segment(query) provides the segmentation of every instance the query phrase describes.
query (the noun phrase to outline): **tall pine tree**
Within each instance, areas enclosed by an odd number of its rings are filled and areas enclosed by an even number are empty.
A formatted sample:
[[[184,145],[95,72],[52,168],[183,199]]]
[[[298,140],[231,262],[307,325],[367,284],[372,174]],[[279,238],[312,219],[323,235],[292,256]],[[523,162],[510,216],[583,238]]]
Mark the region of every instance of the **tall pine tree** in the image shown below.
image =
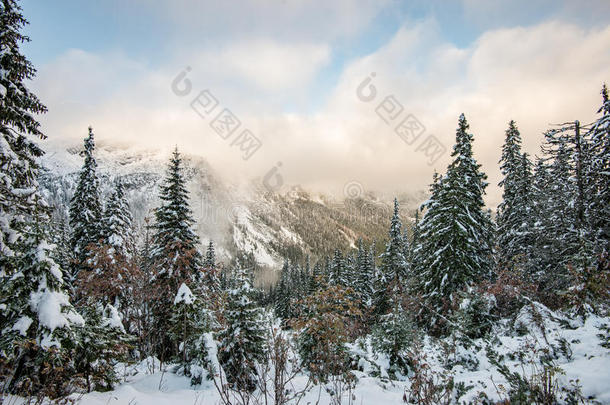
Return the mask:
[[[219,344],[218,359],[225,372],[228,383],[235,389],[241,391],[251,391],[255,390],[256,363],[263,361],[265,352],[265,333],[261,310],[255,304],[252,298],[254,292],[246,269],[240,267],[235,271],[234,288],[229,290],[224,316],[226,321],[226,326],[218,335]]]
[[[155,223],[153,227],[154,232],[152,236],[149,261],[152,272],[151,280],[161,295],[154,303],[155,322],[158,332],[158,340],[155,345],[158,356],[166,360],[176,355],[171,337],[168,333],[168,324],[171,314],[174,295],[182,283],[187,282],[197,285],[202,281],[202,275],[203,259],[197,247],[199,239],[192,228],[194,222],[188,202],[188,194],[183,173],[183,161],[176,147],[172,155],[165,180],[160,192],[161,206],[155,210]]]
[[[498,262],[503,267],[513,268],[519,262],[522,269],[529,259],[528,250],[532,238],[531,223],[532,214],[531,205],[531,164],[527,156],[521,153],[521,136],[515,122],[511,120],[507,129],[500,162],[503,178],[499,185],[503,190],[503,199],[497,209],[498,255]]]
[[[491,241],[493,226],[487,212],[483,210],[484,206],[483,197],[486,185],[486,175],[480,171],[480,166],[472,156],[472,146],[473,136],[468,131],[469,126],[463,114],[459,117],[459,123],[456,133],[456,142],[452,154],[453,159],[445,176],[436,180],[431,187],[432,196],[424,206],[426,212],[421,223],[419,245],[416,250],[417,255],[413,293],[422,294],[422,309],[420,313],[420,321],[434,332],[443,333],[445,316],[450,312],[451,304],[455,294],[470,285],[491,277],[492,265],[492,248]]]
[[[77,187],[70,203],[69,215],[72,232],[70,243],[74,256],[71,268],[66,280],[70,286],[74,287],[74,283],[80,271],[87,266],[87,261],[90,257],[89,245],[99,242],[102,211],[99,193],[99,182],[96,171],[98,165],[93,155],[95,148],[94,135],[91,127],[89,127],[88,137],[84,139],[84,164],[81,170]]]
[[[64,291],[62,272],[58,265],[51,259],[52,247],[49,243],[48,226],[50,222],[48,206],[40,194],[37,179],[39,170],[38,159],[45,153],[36,143],[35,138],[45,139],[34,116],[46,112],[46,108],[24,84],[34,78],[35,70],[30,62],[20,53],[19,45],[30,40],[20,32],[27,22],[15,0],[3,0],[0,4],[0,309],[0,385],[9,392],[31,395],[44,388],[48,396],[63,395],[62,386],[53,386],[62,380],[57,370],[44,369],[45,362],[71,370],[73,366],[68,351],[77,344],[78,335],[76,331],[84,322],[82,317],[76,313]]]

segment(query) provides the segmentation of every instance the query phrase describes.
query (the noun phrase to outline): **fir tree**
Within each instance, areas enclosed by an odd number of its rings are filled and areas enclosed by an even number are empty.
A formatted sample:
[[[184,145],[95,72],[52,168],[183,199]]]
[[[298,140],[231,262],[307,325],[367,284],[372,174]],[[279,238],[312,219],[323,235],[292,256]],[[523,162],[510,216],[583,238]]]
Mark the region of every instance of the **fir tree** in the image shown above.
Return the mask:
[[[610,251],[610,103],[607,86],[604,84],[601,91],[602,97],[602,105],[597,112],[603,114],[592,126],[588,135],[590,139],[591,147],[591,167],[588,173],[591,179],[589,192],[591,196],[587,209],[595,243],[599,250],[603,250]]]
[[[456,142],[452,155],[454,159],[448,168],[446,176],[436,179],[431,187],[431,197],[424,206],[427,210],[421,224],[421,240],[416,251],[417,257],[413,292],[422,294],[422,309],[420,313],[421,322],[438,333],[444,332],[444,315],[450,311],[450,305],[455,293],[478,281],[490,278],[492,269],[491,255],[492,251],[490,241],[493,229],[489,216],[484,210],[483,196],[486,185],[485,176],[480,170],[480,166],[472,156],[472,144],[473,136],[467,132],[469,125],[461,114],[456,135]]]
[[[199,238],[191,228],[194,222],[188,202],[188,195],[183,174],[182,159],[177,149],[172,154],[165,181],[160,190],[161,206],[155,210],[155,221],[151,243],[150,261],[152,272],[152,282],[160,291],[161,295],[154,305],[156,328],[159,332],[159,340],[156,346],[157,354],[164,359],[175,357],[174,347],[168,333],[168,321],[171,315],[173,296],[183,282],[191,282],[196,286],[202,281],[202,275],[203,259],[197,247]]]
[[[193,385],[201,383],[201,370],[207,368],[207,349],[203,338],[203,334],[210,331],[212,326],[212,317],[210,312],[205,307],[201,297],[196,296],[187,285],[183,283],[180,287],[174,299],[174,308],[170,320],[170,335],[174,342],[176,355],[175,360],[179,367],[181,373],[192,378]]]
[[[214,244],[212,240],[210,240],[208,246],[205,257],[204,263],[204,267],[211,269],[215,269],[216,267],[216,258]]]
[[[396,198],[394,201],[394,210],[389,229],[389,238],[386,244],[386,249],[380,256],[381,261],[380,268],[381,276],[378,283],[375,304],[375,312],[379,315],[383,315],[390,309],[389,304],[392,296],[402,290],[402,285],[406,279],[407,271],[407,263],[404,254],[404,242],[402,234],[402,223],[399,216],[399,204]]]
[[[113,250],[115,255],[123,257],[128,257],[133,256],[129,249],[133,246],[132,225],[132,215],[124,191],[122,183],[118,181],[114,191],[107,204],[102,218],[102,222],[100,234],[103,244],[110,246]]]
[[[284,321],[289,320],[292,316],[292,309],[290,281],[290,273],[289,263],[286,259],[281,270],[279,283],[275,295],[274,304],[276,316]],[[286,325],[285,321],[284,325]]]
[[[99,196],[99,183],[96,171],[97,164],[93,154],[95,149],[94,136],[91,126],[87,137],[84,141],[84,164],[81,170],[77,187],[70,203],[69,215],[72,232],[70,243],[74,256],[74,260],[67,278],[68,285],[73,285],[79,273],[87,264],[87,260],[90,256],[90,245],[98,242],[101,236],[100,232],[102,208]]]
[[[237,268],[235,276],[235,287],[228,292],[227,304],[224,314],[227,326],[218,334],[219,346],[218,359],[226,374],[228,382],[234,389],[242,391],[253,391],[255,387],[256,369],[256,363],[264,360],[265,350],[264,344],[265,340],[265,332],[263,326],[262,313],[260,309],[256,307],[252,299],[253,289],[245,269]]]
[[[64,292],[62,270],[52,259],[52,248],[48,243],[49,238],[47,226],[50,221],[47,204],[40,195],[37,179],[39,170],[38,160],[44,153],[35,142],[35,138],[45,138],[34,115],[46,112],[46,108],[24,84],[34,78],[35,68],[20,52],[19,45],[30,40],[19,31],[28,23],[21,13],[21,9],[14,0],[3,0],[0,4],[0,308],[0,383],[6,391],[31,395],[42,389],[52,397],[66,393],[49,387],[50,381],[58,382],[60,378],[57,371],[45,369],[44,362],[60,365],[70,372],[72,368],[68,351],[77,344],[76,330],[84,323],[83,318],[75,312]]]
[[[336,285],[347,286],[348,284],[347,273],[345,261],[343,255],[339,249],[335,249],[332,261],[330,264],[328,280],[330,285]]]
[[[503,178],[499,184],[503,189],[503,199],[498,207],[497,220],[498,242],[499,250],[498,254],[500,265],[512,268],[517,262],[528,263],[528,248],[531,244],[531,220],[532,216],[531,203],[531,165],[526,155],[521,153],[521,136],[515,122],[511,120],[507,129],[505,141],[502,151],[502,157],[500,161]]]
[[[165,180],[160,192],[161,206],[155,210],[155,224],[153,225],[154,233],[152,237],[151,258],[157,278],[168,278],[171,282],[172,290],[176,290],[183,280],[189,278],[198,279],[203,260],[197,248],[200,239],[192,229],[194,222],[188,201],[188,194],[183,173],[183,165],[181,157],[176,147],[172,155]]]
[[[0,357],[3,367],[8,367],[0,375],[7,376],[2,385],[9,391],[18,392],[30,395],[44,388],[47,379],[57,382],[61,379],[49,374],[44,368],[44,361],[62,365],[67,373],[74,369],[70,354],[79,343],[79,330],[84,324],[84,320],[72,306],[64,289],[61,269],[50,257],[52,246],[47,243],[48,235],[45,229],[47,217],[39,213],[37,219],[22,232],[20,240],[15,246],[17,252],[23,252],[14,258],[18,271],[14,271],[10,276],[3,274],[0,290],[0,322],[2,334],[0,341]],[[58,396],[65,393],[57,391]]]
[[[100,391],[111,390],[120,379],[115,368],[116,364],[120,361],[124,362],[128,360],[128,354],[133,339],[125,333],[119,313],[112,305],[108,304],[104,307],[101,303],[91,303],[87,306],[81,307],[81,312],[87,317],[85,327],[79,329],[80,333],[78,344],[75,349],[76,359],[76,372],[83,376],[87,392],[94,390]]]
[[[389,356],[390,367],[388,373],[392,378],[396,378],[400,375],[407,375],[408,370],[407,350],[417,337],[417,327],[406,311],[401,307],[399,296],[393,296],[390,301],[390,311],[381,317],[381,321],[372,329],[371,339],[373,347],[380,352]]]

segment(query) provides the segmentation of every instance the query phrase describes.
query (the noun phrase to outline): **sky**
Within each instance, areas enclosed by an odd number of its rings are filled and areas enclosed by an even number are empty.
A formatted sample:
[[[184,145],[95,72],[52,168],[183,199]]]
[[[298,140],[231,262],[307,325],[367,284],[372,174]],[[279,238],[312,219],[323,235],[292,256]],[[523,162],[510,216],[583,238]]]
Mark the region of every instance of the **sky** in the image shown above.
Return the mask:
[[[256,177],[280,190],[295,184],[309,190],[349,195],[356,189],[389,195],[426,189],[435,171],[443,173],[449,162],[459,115],[464,112],[475,138],[474,154],[489,178],[487,203],[494,207],[500,199],[498,162],[507,122],[514,118],[523,136],[525,152],[537,155],[543,132],[552,125],[577,119],[590,123],[601,103],[601,84],[610,81],[610,1],[512,0],[427,0],[274,0],[206,1],[117,0],[95,1],[61,0],[22,0],[23,11],[30,24],[25,30],[32,40],[22,48],[39,72],[30,86],[50,110],[40,121],[51,143],[79,146],[91,124],[98,143],[167,151],[176,146],[187,154],[203,156],[221,176],[236,184]]]

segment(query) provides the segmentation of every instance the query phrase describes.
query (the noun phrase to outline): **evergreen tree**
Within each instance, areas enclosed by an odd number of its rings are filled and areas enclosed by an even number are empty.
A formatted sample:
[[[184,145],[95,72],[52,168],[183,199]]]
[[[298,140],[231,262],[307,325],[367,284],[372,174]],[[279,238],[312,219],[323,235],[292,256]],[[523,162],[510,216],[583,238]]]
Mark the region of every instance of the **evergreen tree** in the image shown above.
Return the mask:
[[[288,320],[292,318],[292,308],[290,282],[289,263],[286,259],[282,268],[278,285],[275,296],[274,304],[276,316],[285,321]]]
[[[386,249],[380,256],[381,262],[380,269],[381,275],[376,296],[375,310],[378,315],[382,315],[388,312],[390,308],[389,304],[392,296],[402,290],[402,284],[406,280],[407,270],[407,263],[404,254],[404,242],[402,234],[402,224],[399,215],[399,202],[394,198],[394,210],[389,229],[389,238],[386,244]]]
[[[381,320],[372,330],[371,338],[373,347],[380,352],[389,356],[390,367],[388,373],[392,378],[396,378],[400,375],[407,375],[408,371],[407,349],[417,337],[417,327],[407,312],[403,309],[398,296],[393,296],[390,300],[390,311],[381,317]]]
[[[212,240],[210,240],[208,246],[205,257],[204,266],[204,267],[212,269],[216,269],[216,260],[214,244]]]
[[[348,285],[346,264],[343,255],[339,249],[335,249],[333,258],[330,264],[329,274],[328,279],[330,285],[337,285],[346,286]]]
[[[319,261],[314,265],[312,272],[309,283],[308,291],[308,295],[310,295],[317,291],[320,287],[320,284],[323,280],[323,274],[322,267]]]
[[[98,242],[101,236],[100,231],[102,208],[99,196],[99,185],[96,171],[97,164],[93,154],[95,149],[94,136],[91,126],[87,137],[84,141],[84,164],[81,170],[77,187],[70,203],[69,215],[72,232],[70,243],[74,255],[73,264],[67,277],[68,285],[73,286],[79,273],[87,264],[87,260],[90,256],[90,245]]]
[[[165,278],[169,279],[173,291],[177,290],[182,281],[189,278],[198,279],[200,275],[200,270],[203,265],[203,260],[197,248],[200,239],[192,229],[194,222],[188,201],[188,194],[183,173],[183,165],[181,157],[176,147],[172,155],[165,180],[160,192],[161,206],[154,211],[156,223],[153,225],[154,233],[152,237],[151,260],[155,269],[155,277],[160,278]]]
[[[512,269],[516,262],[528,263],[528,248],[531,244],[531,220],[532,216],[531,203],[531,165],[526,155],[521,153],[521,136],[515,122],[511,120],[507,129],[505,141],[502,151],[502,157],[500,161],[503,178],[499,184],[503,189],[503,199],[498,208],[497,217],[499,257],[499,261],[502,267],[507,266]]]
[[[588,173],[591,179],[589,192],[591,196],[587,209],[595,243],[599,250],[603,250],[610,251],[610,103],[607,86],[604,84],[601,92],[602,96],[602,105],[597,112],[603,114],[592,126],[588,134],[591,141],[591,167]]]
[[[34,78],[35,70],[32,65],[20,52],[19,45],[30,40],[19,32],[28,23],[21,13],[21,9],[14,0],[3,0],[0,4],[0,309],[0,385],[9,392],[32,395],[43,388],[48,396],[64,395],[63,386],[55,387],[62,379],[60,375],[69,374],[73,364],[68,353],[77,343],[76,331],[85,321],[73,308],[64,292],[62,270],[50,257],[52,253],[47,226],[50,221],[47,204],[40,195],[37,179],[39,170],[38,160],[44,153],[34,138],[45,138],[34,115],[46,112],[46,108],[24,84]],[[64,367],[67,373],[45,368],[45,362]]]
[[[438,333],[444,333],[444,317],[450,310],[450,305],[455,293],[478,281],[490,278],[492,269],[492,251],[490,242],[493,229],[488,213],[483,210],[484,205],[483,196],[486,185],[485,178],[472,154],[472,144],[473,136],[467,132],[469,125],[462,113],[456,133],[456,141],[452,155],[454,159],[448,168],[447,175],[439,179],[435,176],[434,182],[431,187],[431,197],[424,206],[427,210],[421,224],[421,240],[416,250],[417,256],[413,291],[422,295],[421,323]]]
[[[124,362],[128,360],[128,354],[133,339],[125,333],[119,313],[112,305],[108,304],[104,307],[100,302],[95,303],[89,302],[87,306],[81,307],[80,311],[87,317],[85,327],[79,329],[80,333],[78,344],[75,349],[76,359],[76,370],[84,379],[87,392],[96,391],[111,390],[120,380],[115,368],[119,361]]]
[[[124,191],[122,183],[119,180],[111,197],[106,206],[102,219],[101,230],[100,234],[102,239],[103,244],[110,246],[116,256],[127,257],[133,256],[129,249],[133,246],[132,225],[132,215]]]
[[[188,195],[183,174],[182,159],[176,148],[172,155],[165,180],[160,192],[161,206],[155,210],[155,223],[151,240],[150,263],[152,271],[152,281],[154,285],[160,292],[161,296],[153,303],[156,326],[159,340],[156,344],[157,355],[164,360],[176,356],[171,338],[168,334],[168,324],[172,311],[172,304],[175,292],[184,281],[198,286],[202,279],[203,258],[197,248],[199,238],[191,228],[194,222],[188,202]]]
[[[218,334],[219,346],[218,359],[226,374],[228,383],[235,389],[242,391],[251,391],[255,390],[256,363],[264,360],[265,350],[264,344],[265,340],[265,331],[263,327],[262,312],[255,304],[251,298],[254,292],[245,269],[237,268],[235,276],[235,287],[228,292],[227,304],[224,314],[226,321],[226,327]]]
[[[73,370],[69,353],[78,343],[78,329],[84,325],[84,320],[73,308],[63,287],[62,273],[59,267],[50,257],[52,246],[47,243],[48,237],[41,221],[48,219],[41,215],[38,222],[29,227],[28,233],[22,233],[22,239],[16,247],[21,254],[17,257],[16,264],[19,270],[12,273],[10,277],[3,275],[0,290],[0,305],[3,309],[0,314],[0,322],[2,334],[0,341],[0,355],[4,365],[12,369],[8,374],[8,380],[3,382],[9,391],[22,392],[28,388],[34,393],[44,388],[45,380],[54,378],[44,368],[44,361],[60,364],[67,370]]]
[[[196,296],[187,285],[183,283],[180,287],[174,300],[174,308],[170,320],[170,335],[174,342],[176,355],[175,360],[179,367],[181,373],[192,378],[192,385],[201,384],[202,370],[207,367],[207,349],[203,338],[203,334],[210,331],[212,326],[212,318],[211,314],[205,307],[201,297]]]

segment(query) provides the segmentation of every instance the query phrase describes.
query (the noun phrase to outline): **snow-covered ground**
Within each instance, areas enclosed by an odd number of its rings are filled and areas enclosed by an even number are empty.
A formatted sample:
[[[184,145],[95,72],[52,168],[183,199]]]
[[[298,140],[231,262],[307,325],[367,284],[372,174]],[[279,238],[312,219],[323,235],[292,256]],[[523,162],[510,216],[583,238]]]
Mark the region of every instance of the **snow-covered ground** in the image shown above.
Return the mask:
[[[497,327],[505,332],[493,339],[469,341],[466,348],[460,345],[448,354],[439,343],[426,338],[420,351],[432,372],[447,373],[454,378],[455,383],[463,383],[470,388],[458,403],[469,403],[484,393],[491,400],[496,401],[507,398],[508,384],[497,368],[488,360],[487,349],[492,348],[512,372],[516,371],[529,378],[532,374],[541,372],[542,368],[537,361],[531,361],[547,351],[551,356],[553,365],[562,369],[555,375],[560,386],[569,387],[578,380],[583,396],[602,404],[610,404],[610,350],[600,346],[600,325],[610,325],[610,318],[590,317],[584,322],[571,321],[539,304],[523,308],[514,321],[507,321]],[[134,405],[138,404],[197,405],[222,403],[212,380],[204,380],[200,386],[190,386],[190,378],[170,373],[171,365],[161,370],[158,361],[151,358],[138,364],[119,367],[123,382],[110,392],[96,392],[72,396],[80,404],[102,405],[117,404]],[[390,381],[385,370],[389,364],[387,357],[372,352],[369,340],[362,340],[350,346],[351,353],[359,359],[359,371],[353,371],[357,380],[354,391],[343,393],[342,404],[403,404],[403,396],[411,384],[407,376],[398,381]],[[330,386],[313,386],[301,400],[300,404],[331,404]],[[306,375],[299,375],[294,381],[293,389],[300,390],[307,384]],[[528,331],[520,336],[513,332],[516,326]],[[12,397],[6,403],[19,404],[24,402]],[[372,377],[375,370],[381,370],[381,376]],[[532,315],[534,307],[537,315]],[[452,339],[445,339],[446,344]]]

